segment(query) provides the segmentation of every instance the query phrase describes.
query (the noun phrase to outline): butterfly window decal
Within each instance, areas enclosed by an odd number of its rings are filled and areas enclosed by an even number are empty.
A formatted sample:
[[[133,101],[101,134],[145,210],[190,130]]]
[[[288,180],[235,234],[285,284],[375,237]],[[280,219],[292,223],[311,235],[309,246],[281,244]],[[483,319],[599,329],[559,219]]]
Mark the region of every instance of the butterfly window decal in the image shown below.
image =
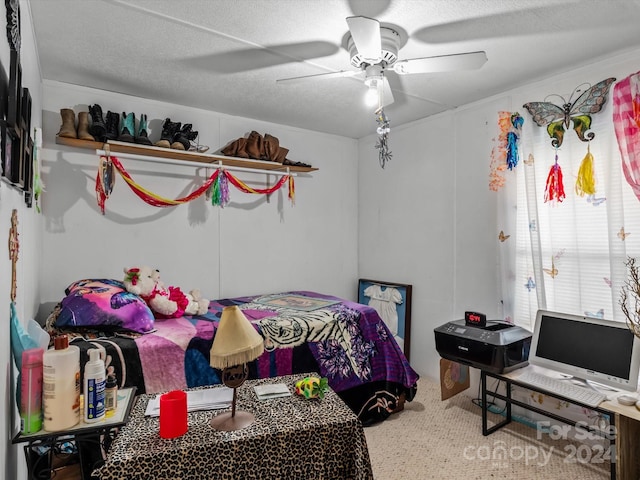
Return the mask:
[[[562,145],[565,131],[573,124],[573,129],[581,141],[586,142],[592,140],[596,135],[592,132],[586,133],[591,127],[591,115],[600,112],[606,102],[608,93],[611,86],[616,79],[612,77],[599,82],[583,91],[583,87],[590,84],[581,84],[574,90],[568,100],[557,94],[549,95],[543,102],[529,102],[522,106],[531,114],[534,121],[537,125],[542,127],[546,126],[547,132],[552,139],[552,146],[557,149]],[[562,105],[557,105],[548,101],[548,97],[559,97],[562,101]],[[572,101],[575,94],[580,94],[575,101]]]
[[[555,265],[554,258],[555,257],[551,257],[551,267],[550,269],[544,268],[543,269],[544,272],[551,276],[551,278],[555,278],[558,274],[558,270]]]
[[[526,289],[530,292],[534,289],[536,288],[536,286],[535,282],[531,276],[529,276],[527,281],[524,285]]]
[[[625,241],[626,239],[631,233],[625,231],[624,227],[621,227],[617,235],[620,240]]]

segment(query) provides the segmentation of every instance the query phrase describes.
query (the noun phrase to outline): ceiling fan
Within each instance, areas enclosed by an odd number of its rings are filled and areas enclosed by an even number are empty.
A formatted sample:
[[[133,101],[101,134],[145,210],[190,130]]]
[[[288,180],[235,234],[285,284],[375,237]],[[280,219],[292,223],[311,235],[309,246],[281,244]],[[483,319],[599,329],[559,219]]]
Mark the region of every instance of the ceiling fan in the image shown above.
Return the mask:
[[[350,55],[350,63],[359,70],[345,70],[276,80],[277,83],[289,83],[340,77],[363,77],[365,84],[368,88],[366,96],[367,104],[380,108],[393,103],[393,95],[385,74],[390,71],[400,75],[479,69],[487,60],[486,52],[482,51],[418,58],[400,60],[398,56],[400,45],[400,35],[391,28],[381,26],[378,20],[362,16],[352,16],[346,18],[349,29],[349,35],[347,41],[347,49]]]

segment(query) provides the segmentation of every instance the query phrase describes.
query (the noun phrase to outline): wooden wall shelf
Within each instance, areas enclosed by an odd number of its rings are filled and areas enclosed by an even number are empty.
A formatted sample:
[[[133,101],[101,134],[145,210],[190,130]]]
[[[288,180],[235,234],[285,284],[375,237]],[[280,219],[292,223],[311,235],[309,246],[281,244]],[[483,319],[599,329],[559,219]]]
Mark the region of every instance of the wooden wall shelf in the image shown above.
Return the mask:
[[[194,162],[198,162],[206,164],[216,164],[219,162],[226,166],[230,166],[264,170],[274,170],[283,171],[289,168],[289,172],[305,173],[319,170],[318,168],[287,165],[269,161],[256,160],[212,154],[200,153],[164,148],[153,146],[147,146],[124,142],[112,141],[110,140],[106,143],[56,136],[56,144],[78,148],[93,150],[102,150],[107,144],[111,153],[122,153],[153,156],[161,158]]]

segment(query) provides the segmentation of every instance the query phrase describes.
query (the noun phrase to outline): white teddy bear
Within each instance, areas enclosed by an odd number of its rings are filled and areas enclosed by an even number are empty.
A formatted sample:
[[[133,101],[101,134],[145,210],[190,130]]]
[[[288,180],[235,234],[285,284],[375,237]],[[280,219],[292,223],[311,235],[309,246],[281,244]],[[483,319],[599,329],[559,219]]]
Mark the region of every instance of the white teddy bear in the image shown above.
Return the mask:
[[[184,315],[201,315],[207,313],[210,301],[201,297],[200,291],[196,289],[192,290],[186,295],[180,288],[171,286],[167,288],[161,280],[159,270],[146,266],[124,268],[125,277],[124,282],[126,290],[141,297],[148,305],[157,318],[171,318],[180,317]]]

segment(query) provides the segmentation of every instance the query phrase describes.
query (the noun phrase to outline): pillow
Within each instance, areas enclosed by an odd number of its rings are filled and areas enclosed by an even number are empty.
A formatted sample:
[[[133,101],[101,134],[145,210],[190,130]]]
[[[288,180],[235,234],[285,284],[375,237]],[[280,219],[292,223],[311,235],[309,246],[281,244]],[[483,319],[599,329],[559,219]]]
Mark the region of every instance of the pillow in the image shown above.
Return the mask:
[[[125,290],[124,285],[121,281],[109,279],[84,279],[73,283],[65,289],[66,296],[61,302],[61,308],[55,322],[55,327],[85,327],[111,331],[124,330],[142,333],[148,333],[154,330],[154,315],[144,300],[138,296]]]

